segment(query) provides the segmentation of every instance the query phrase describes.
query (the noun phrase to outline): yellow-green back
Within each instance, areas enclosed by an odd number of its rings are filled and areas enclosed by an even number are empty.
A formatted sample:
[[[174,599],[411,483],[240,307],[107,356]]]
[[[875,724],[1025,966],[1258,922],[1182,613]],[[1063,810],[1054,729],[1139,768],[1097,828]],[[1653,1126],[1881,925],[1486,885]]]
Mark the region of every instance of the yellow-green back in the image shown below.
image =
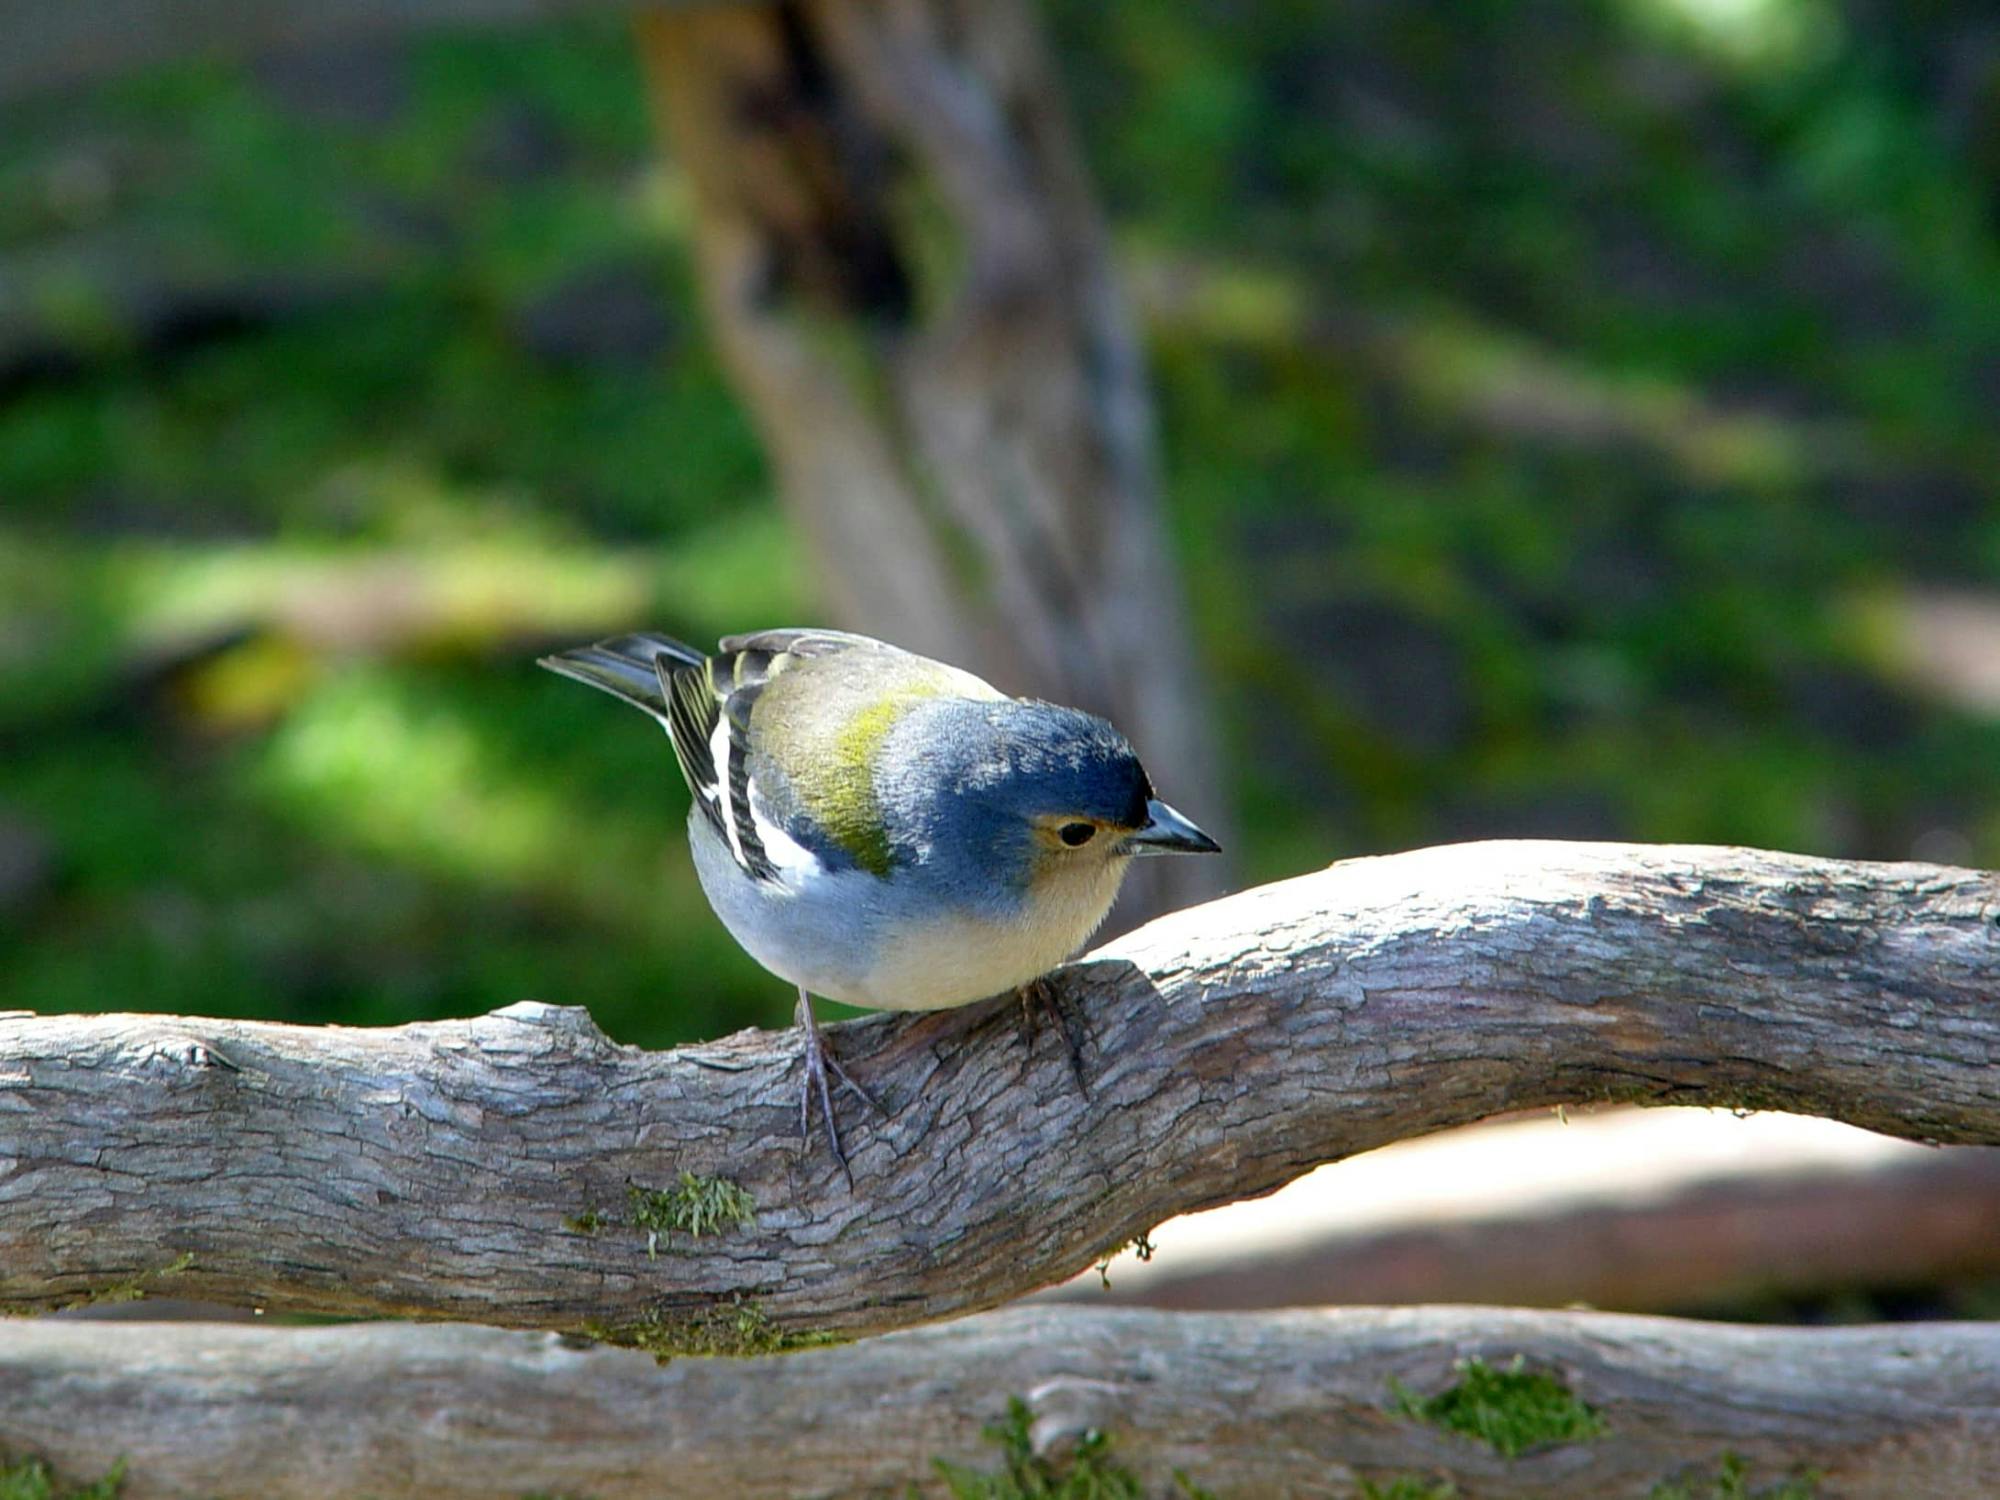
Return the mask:
[[[994,701],[1005,696],[983,680],[954,667],[870,641],[835,652],[777,663],[750,711],[757,739],[770,747],[781,746],[791,792],[801,810],[865,870],[887,875],[892,859],[872,770],[880,745],[901,717],[921,702],[946,696]]]

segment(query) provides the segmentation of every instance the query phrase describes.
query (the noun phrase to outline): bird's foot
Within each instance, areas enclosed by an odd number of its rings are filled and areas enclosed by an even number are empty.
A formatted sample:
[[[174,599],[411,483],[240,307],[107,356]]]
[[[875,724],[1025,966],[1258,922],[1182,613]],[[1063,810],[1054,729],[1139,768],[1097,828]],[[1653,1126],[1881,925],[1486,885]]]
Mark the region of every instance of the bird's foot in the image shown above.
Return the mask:
[[[801,1097],[800,1116],[802,1138],[809,1146],[811,1137],[811,1112],[814,1099],[818,1100],[831,1150],[849,1184],[853,1186],[853,1174],[840,1136],[833,1103],[829,1074],[862,1100],[873,1114],[885,1118],[887,1113],[877,1100],[844,1069],[832,1052],[814,1018],[809,995],[801,988],[797,1008],[798,1021],[804,1031],[806,1068]]]
[[[1056,986],[1044,975],[1019,987],[1023,1016],[1029,1028],[1030,1048],[1039,1018],[1046,1021],[1063,1041],[1073,1080],[1079,1094],[1087,1100],[1091,1095],[1085,1076],[1081,1049],[1070,1023],[1070,1015]]]

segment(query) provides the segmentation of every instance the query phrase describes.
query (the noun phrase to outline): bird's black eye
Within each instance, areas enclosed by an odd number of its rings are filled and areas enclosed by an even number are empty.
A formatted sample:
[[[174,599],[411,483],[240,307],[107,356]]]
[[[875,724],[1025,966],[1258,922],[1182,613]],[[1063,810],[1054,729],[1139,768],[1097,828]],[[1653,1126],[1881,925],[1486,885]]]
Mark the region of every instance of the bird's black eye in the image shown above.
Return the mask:
[[[1084,822],[1070,822],[1062,825],[1057,831],[1058,838],[1068,847],[1079,847],[1089,842],[1094,836],[1097,830],[1094,825]]]

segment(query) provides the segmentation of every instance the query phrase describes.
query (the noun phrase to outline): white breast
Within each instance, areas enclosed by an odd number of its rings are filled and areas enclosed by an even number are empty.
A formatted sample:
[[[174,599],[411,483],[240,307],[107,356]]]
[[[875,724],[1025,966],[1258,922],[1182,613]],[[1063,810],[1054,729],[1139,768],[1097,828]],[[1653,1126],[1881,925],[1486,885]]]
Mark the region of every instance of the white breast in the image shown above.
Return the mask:
[[[688,831],[697,873],[712,907],[739,944],[766,969],[815,995],[876,1010],[931,1010],[955,1007],[1007,991],[1047,972],[1074,955],[1107,915],[1130,860],[1084,860],[1040,883],[1018,911],[998,916],[957,910],[933,912],[921,888],[884,881],[859,869],[827,873],[802,849],[775,844],[760,825],[781,875],[777,882],[755,882],[735,863],[725,839],[700,817],[691,817]]]
[[[903,921],[877,946],[872,966],[847,993],[820,992],[847,1003],[885,1010],[931,1010],[955,1007],[1011,990],[1051,970],[1075,955],[1102,922],[1114,900],[1129,860],[1095,861],[1045,881],[1017,915],[1000,918],[954,912],[926,921]]]

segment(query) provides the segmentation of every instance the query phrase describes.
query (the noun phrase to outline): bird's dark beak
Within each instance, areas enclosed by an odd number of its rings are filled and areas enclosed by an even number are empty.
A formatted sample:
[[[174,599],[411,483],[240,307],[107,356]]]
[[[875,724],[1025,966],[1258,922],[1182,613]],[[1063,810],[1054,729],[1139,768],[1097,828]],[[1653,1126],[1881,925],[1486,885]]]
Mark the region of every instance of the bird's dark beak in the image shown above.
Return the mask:
[[[1173,853],[1220,853],[1220,846],[1188,819],[1160,800],[1154,798],[1148,802],[1148,823],[1127,836],[1122,847],[1123,852],[1135,855],[1147,855]]]

